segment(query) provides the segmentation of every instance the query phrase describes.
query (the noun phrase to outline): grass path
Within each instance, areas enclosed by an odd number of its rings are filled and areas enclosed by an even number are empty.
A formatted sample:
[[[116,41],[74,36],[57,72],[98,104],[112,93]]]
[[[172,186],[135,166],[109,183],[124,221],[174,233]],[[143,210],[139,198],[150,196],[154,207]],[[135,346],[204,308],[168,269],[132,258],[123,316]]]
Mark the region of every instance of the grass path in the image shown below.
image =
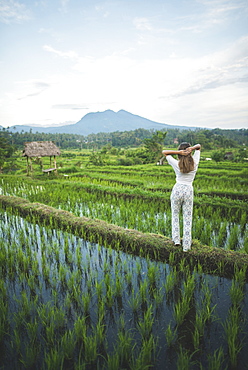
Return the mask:
[[[23,217],[32,219],[42,224],[68,231],[86,239],[114,249],[119,249],[125,252],[141,256],[142,257],[148,257],[158,261],[168,262],[173,265],[179,263],[181,259],[185,259],[192,268],[201,268],[204,272],[226,277],[232,278],[236,268],[248,266],[248,255],[234,251],[227,251],[220,248],[216,248],[203,245],[197,240],[193,240],[192,249],[186,253],[174,245],[170,238],[159,234],[143,233],[136,230],[123,228],[106,222],[101,220],[75,216],[70,212],[61,210],[39,203],[32,203],[25,199],[18,197],[0,195],[0,207],[5,210],[18,214]],[[248,282],[248,267],[246,273],[246,278]]]

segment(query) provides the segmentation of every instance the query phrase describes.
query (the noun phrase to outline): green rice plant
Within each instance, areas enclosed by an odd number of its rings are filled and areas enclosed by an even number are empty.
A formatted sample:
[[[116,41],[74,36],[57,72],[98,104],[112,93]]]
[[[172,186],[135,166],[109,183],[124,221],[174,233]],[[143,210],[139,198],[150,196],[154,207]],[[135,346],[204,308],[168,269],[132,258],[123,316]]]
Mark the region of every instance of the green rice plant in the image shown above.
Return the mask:
[[[23,365],[25,369],[34,369],[37,362],[37,357],[39,352],[39,348],[36,344],[36,347],[34,344],[26,343],[23,353],[21,353],[21,356],[20,361]]]
[[[221,347],[216,350],[215,350],[213,354],[208,354],[208,370],[226,370],[227,368],[228,367],[224,367],[224,352],[222,347]]]
[[[141,304],[141,295],[139,293],[135,293],[134,289],[132,289],[132,291],[130,299],[129,298],[128,302],[131,308],[134,312],[138,312],[140,308]]]
[[[73,328],[75,335],[75,336],[77,343],[81,343],[85,341],[85,339],[87,336],[87,335],[86,316],[78,316],[74,322],[74,326]]]
[[[192,355],[192,353],[190,356],[188,351],[184,349],[180,346],[179,352],[178,354],[177,361],[176,365],[178,370],[189,370],[192,368],[193,362],[191,361]]]
[[[238,281],[233,280],[232,283],[229,293],[231,300],[232,304],[235,305],[240,305],[244,298],[244,291],[242,287],[236,282]]]
[[[117,296],[120,296],[118,297],[122,296],[123,290],[123,282],[120,276],[118,275],[116,278],[116,282],[114,283],[116,283],[115,287],[116,287],[115,291]]]
[[[195,276],[193,273],[190,277],[189,273],[187,277],[186,276],[186,281],[184,281],[183,286],[184,293],[187,297],[191,298],[194,292],[195,288]]]
[[[190,308],[191,297],[185,296],[186,295],[182,296],[182,299],[175,303],[173,310],[173,315],[177,323],[177,325],[181,325],[183,323],[184,319]]]
[[[30,342],[32,346],[34,345],[38,338],[39,321],[38,323],[37,318],[35,318],[33,322],[26,322],[25,324],[29,339]]]
[[[119,332],[118,330],[118,342],[116,350],[117,354],[118,352],[120,362],[124,367],[127,366],[128,363],[130,358],[130,354],[132,353],[133,347],[133,339],[129,331],[124,331],[122,328]]]
[[[73,358],[74,351],[76,347],[76,339],[74,331],[70,330],[67,330],[62,336],[60,342],[60,346],[63,352],[63,355],[65,359],[70,360]]]
[[[238,307],[236,306],[232,306],[229,311],[229,313],[227,318],[223,325],[227,341],[228,347],[228,352],[231,365],[232,366],[236,366],[237,364],[237,357],[242,348],[242,343],[240,342],[238,337],[240,332],[240,312]]]
[[[200,239],[202,243],[208,245],[212,245],[212,239],[213,241],[212,234],[212,227],[211,223],[205,223],[204,227],[201,232],[201,237]]]
[[[238,225],[233,225],[233,227],[231,228],[229,237],[227,243],[227,249],[230,250],[234,250],[238,249],[239,243],[240,234],[240,230]]]
[[[164,296],[162,287],[158,289],[156,288],[152,289],[151,294],[154,300],[154,302],[158,305],[159,305],[163,302]]]
[[[100,300],[101,300],[103,293],[103,283],[102,281],[98,282],[97,279],[95,283],[96,293],[99,301]]]
[[[146,278],[140,285],[140,290],[139,290],[142,303],[145,303],[147,300],[148,283],[147,279]]]
[[[185,259],[181,259],[179,263],[179,271],[184,272],[186,267],[186,260]]]
[[[114,303],[115,299],[115,297],[114,290],[112,286],[109,286],[106,291],[105,297],[106,299],[106,303],[108,307],[112,307]]]
[[[60,264],[59,267],[59,280],[62,285],[65,286],[66,284],[67,269],[64,265]]]
[[[14,329],[13,334],[13,341],[11,342],[11,346],[14,351],[16,354],[20,354],[21,352],[21,342],[22,344],[21,334],[20,330]]]
[[[55,328],[55,324],[53,323],[49,323],[51,324],[47,324],[47,326],[45,328],[45,338],[48,345],[49,346],[54,347],[56,341]]]
[[[136,266],[135,264],[136,270],[137,275],[140,275],[141,273],[142,267],[140,261],[138,261],[140,260],[136,261]]]
[[[64,360],[64,356],[60,349],[56,348],[57,347],[52,346],[49,352],[45,353],[44,363],[43,368],[45,370],[52,370],[56,369],[61,370],[63,369]]]
[[[170,347],[174,343],[177,336],[177,329],[173,330],[172,331],[171,324],[172,323],[169,323],[166,329],[165,334],[167,345]]]
[[[244,234],[243,247],[244,251],[248,254],[248,230],[246,230]]]
[[[199,335],[199,337],[203,336],[204,332],[205,324],[207,320],[207,317],[205,313],[205,308],[203,307],[201,311],[196,312],[195,321],[195,328],[197,331]],[[197,337],[197,334],[196,335]]]
[[[220,223],[220,226],[218,230],[217,240],[216,241],[217,247],[224,247],[226,242],[227,232],[227,221],[225,221]]]
[[[166,276],[166,280],[164,285],[167,294],[172,291],[176,284],[177,284],[178,280],[178,272],[174,269],[170,271],[170,273]]]
[[[174,265],[175,261],[175,253],[174,252],[170,252],[169,257],[169,265],[172,266]]]
[[[193,340],[193,345],[195,350],[199,349],[200,341],[201,336],[197,327],[195,326],[194,330],[192,334]]]
[[[152,334],[149,338],[143,339],[140,351],[136,359],[133,355],[130,365],[130,369],[133,370],[143,370],[151,368],[152,364],[152,362],[156,346],[156,342],[153,335]]]
[[[147,274],[150,285],[154,285],[156,281],[156,276],[158,275],[156,275],[158,270],[158,266],[157,266],[154,264],[150,264],[149,268],[148,269]]]
[[[87,292],[85,292],[82,296],[82,304],[84,312],[87,314],[90,312],[90,308],[91,298],[90,294]]]
[[[96,335],[92,335],[90,336],[86,336],[84,339],[84,355],[86,363],[91,364],[95,363],[95,362],[97,358],[97,350],[98,340]]]
[[[4,338],[5,334],[9,333],[8,332],[8,303],[5,299],[3,293],[2,298],[2,299],[0,302],[0,344],[1,344]]]
[[[106,326],[103,322],[105,318],[104,315],[100,316],[96,325],[94,329],[94,332],[98,342],[98,345],[101,346],[104,344],[104,341],[106,337]]]
[[[120,369],[120,359],[118,351],[116,354],[116,352],[112,354],[107,354],[107,356],[106,365],[108,370],[115,370]]]
[[[242,268],[236,268],[235,271],[234,278],[237,283],[241,286],[243,287],[246,281],[246,277],[247,267],[245,266]]]
[[[137,328],[143,339],[144,339],[148,338],[151,334],[154,321],[152,309],[153,309],[152,305],[150,305],[147,309],[144,315],[144,319],[138,321],[138,326]]]
[[[213,313],[216,307],[216,304],[212,306],[211,305],[212,297],[212,293],[208,285],[207,284],[203,285],[202,289],[204,296],[203,300],[202,301],[202,307],[201,312],[199,316],[199,325],[201,321],[204,323],[208,321],[213,317]],[[199,328],[200,330],[200,325]]]

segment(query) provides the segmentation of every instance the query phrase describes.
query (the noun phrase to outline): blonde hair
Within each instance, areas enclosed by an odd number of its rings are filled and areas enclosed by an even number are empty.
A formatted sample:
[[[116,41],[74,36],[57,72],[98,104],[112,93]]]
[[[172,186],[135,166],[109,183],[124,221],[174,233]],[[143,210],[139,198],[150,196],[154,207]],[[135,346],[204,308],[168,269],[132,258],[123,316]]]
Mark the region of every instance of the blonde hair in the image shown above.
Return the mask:
[[[187,156],[182,155],[178,155],[179,162],[178,163],[180,171],[180,172],[184,173],[188,173],[193,170],[194,170],[194,161],[192,156],[190,152]],[[184,142],[179,145],[178,150],[184,150],[192,145],[188,144],[190,143]]]

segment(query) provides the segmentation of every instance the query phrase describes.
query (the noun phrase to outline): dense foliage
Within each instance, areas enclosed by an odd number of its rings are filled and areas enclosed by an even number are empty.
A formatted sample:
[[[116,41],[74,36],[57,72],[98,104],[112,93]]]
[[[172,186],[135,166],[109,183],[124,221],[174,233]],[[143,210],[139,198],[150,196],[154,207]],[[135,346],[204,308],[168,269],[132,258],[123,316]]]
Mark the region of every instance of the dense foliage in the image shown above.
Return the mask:
[[[18,149],[22,149],[25,142],[38,141],[53,141],[62,149],[82,149],[88,148],[99,149],[103,146],[109,144],[114,147],[138,147],[143,144],[144,139],[151,139],[154,134],[154,130],[146,130],[141,128],[133,131],[116,132],[91,134],[87,136],[72,134],[59,134],[35,133],[30,130],[30,132],[10,132],[7,130],[0,131],[1,135],[3,135],[11,137],[12,142]],[[167,131],[167,134],[164,138],[163,145],[177,146],[177,143],[183,141],[188,141],[192,144],[199,142],[203,145],[205,149],[222,148],[228,149],[227,148],[240,146],[244,144],[248,145],[248,129],[230,130],[215,129],[211,130],[205,129],[189,130],[169,129],[167,130],[162,130],[163,132]]]

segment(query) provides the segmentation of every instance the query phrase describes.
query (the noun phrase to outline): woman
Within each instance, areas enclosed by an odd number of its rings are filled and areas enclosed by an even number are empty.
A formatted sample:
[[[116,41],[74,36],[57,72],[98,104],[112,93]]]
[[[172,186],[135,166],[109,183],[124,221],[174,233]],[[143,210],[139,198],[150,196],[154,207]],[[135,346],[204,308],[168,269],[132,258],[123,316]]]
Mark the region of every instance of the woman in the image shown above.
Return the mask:
[[[177,150],[163,150],[162,153],[166,158],[168,162],[174,169],[176,176],[176,183],[173,188],[170,199],[171,199],[172,223],[172,239],[175,245],[180,246],[180,231],[179,216],[180,210],[182,207],[183,217],[183,238],[182,243],[184,252],[188,251],[191,247],[192,239],[191,234],[193,207],[193,188],[192,184],[195,177],[200,159],[200,152],[201,146],[199,143],[191,148],[190,143],[182,142]],[[178,160],[172,157],[174,154],[178,155]],[[195,150],[193,157],[191,153]]]

